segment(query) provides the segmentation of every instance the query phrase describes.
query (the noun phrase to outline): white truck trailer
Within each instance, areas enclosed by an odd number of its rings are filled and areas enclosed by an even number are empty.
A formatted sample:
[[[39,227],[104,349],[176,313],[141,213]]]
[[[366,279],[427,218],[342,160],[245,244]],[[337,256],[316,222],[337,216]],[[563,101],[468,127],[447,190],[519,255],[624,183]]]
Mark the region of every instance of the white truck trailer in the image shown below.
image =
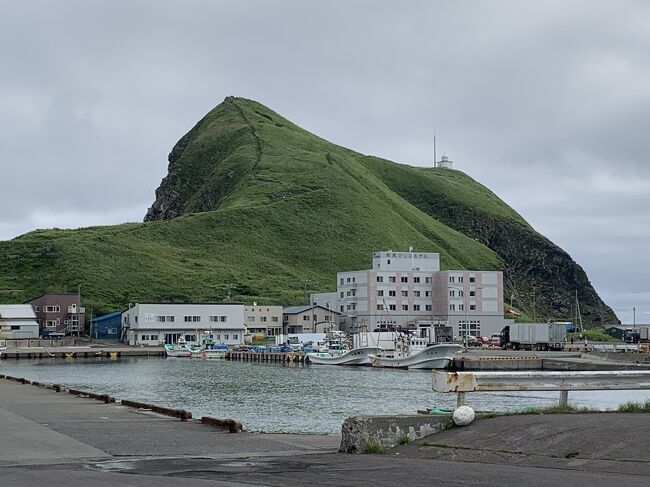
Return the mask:
[[[504,327],[501,333],[501,344],[502,348],[506,348],[532,350],[562,350],[566,339],[566,325],[562,323],[514,323]]]

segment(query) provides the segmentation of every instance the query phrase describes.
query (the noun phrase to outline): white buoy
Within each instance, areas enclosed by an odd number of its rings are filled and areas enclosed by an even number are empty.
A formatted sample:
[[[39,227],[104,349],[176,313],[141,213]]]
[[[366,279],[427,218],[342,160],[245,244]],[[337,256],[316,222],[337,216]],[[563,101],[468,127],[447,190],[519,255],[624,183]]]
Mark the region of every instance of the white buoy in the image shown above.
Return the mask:
[[[475,417],[475,412],[471,407],[467,406],[461,406],[454,410],[452,418],[454,422],[457,426],[464,426],[468,425],[474,421]]]

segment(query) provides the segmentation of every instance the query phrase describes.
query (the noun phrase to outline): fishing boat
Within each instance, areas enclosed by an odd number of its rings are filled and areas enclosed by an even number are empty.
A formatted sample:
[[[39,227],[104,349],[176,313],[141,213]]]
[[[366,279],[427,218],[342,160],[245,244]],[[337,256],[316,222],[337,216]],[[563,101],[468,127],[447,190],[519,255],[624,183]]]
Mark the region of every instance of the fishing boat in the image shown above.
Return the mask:
[[[165,344],[164,346],[167,357],[191,357],[192,350],[187,348],[185,339],[181,336],[178,341],[174,344]]]
[[[225,345],[217,345],[211,344],[208,346],[206,346],[200,349],[191,350],[191,358],[199,358],[204,360],[209,359],[222,359],[226,357],[229,348]],[[188,349],[190,348],[188,345]]]
[[[309,361],[311,364],[326,365],[367,366],[372,364],[372,360],[373,354],[377,353],[377,348],[373,347],[362,347],[349,350],[343,350],[339,352],[333,351],[323,351],[308,353]]]
[[[463,349],[462,345],[451,343],[430,343],[427,338],[416,337],[408,333],[399,333],[395,340],[395,349],[391,351],[381,351],[371,356],[372,367],[377,367],[407,369],[442,369],[447,367],[453,359],[453,354]]]

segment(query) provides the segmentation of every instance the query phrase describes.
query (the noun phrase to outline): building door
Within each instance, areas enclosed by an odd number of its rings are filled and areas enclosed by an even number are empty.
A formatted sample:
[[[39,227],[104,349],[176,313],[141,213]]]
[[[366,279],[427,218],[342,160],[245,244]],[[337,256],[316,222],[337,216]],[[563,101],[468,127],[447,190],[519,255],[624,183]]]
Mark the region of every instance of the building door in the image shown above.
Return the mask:
[[[165,336],[165,344],[171,344],[171,345],[175,344],[178,340],[181,334],[177,333],[166,333]]]

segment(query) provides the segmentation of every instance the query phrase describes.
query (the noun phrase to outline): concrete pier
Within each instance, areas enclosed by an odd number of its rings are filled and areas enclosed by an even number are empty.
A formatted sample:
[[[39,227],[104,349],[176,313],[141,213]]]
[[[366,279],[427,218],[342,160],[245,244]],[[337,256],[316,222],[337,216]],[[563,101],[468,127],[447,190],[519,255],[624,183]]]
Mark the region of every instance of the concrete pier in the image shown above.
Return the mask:
[[[341,437],[315,435],[232,433],[208,424],[159,415],[147,410],[133,408],[13,381],[0,380],[0,480],[3,485],[18,487],[41,485],[76,487],[87,486],[193,487],[215,485],[226,487],[348,486],[394,487],[399,485],[420,486],[443,485],[466,486],[482,485],[548,487],[571,485],[642,487],[650,484],[650,423],[645,415],[590,414],[505,417],[477,421],[466,428],[453,428],[376,455],[349,455],[336,453]]]

